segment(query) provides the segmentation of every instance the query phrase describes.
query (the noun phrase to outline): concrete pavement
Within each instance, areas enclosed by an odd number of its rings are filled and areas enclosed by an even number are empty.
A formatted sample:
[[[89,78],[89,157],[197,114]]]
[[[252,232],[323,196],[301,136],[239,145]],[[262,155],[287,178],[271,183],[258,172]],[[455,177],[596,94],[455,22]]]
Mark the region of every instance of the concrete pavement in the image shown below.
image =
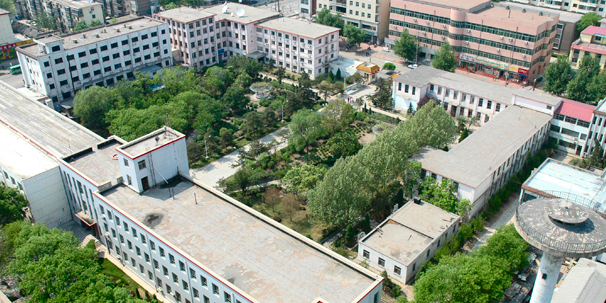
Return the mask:
[[[237,172],[238,168],[232,166],[238,162],[238,151],[235,151],[227,155],[200,168],[190,169],[190,175],[197,180],[205,184],[213,187],[217,185],[219,180],[223,178],[228,178]],[[278,145],[273,152],[285,147],[286,147],[288,143],[285,137],[284,140],[277,135],[284,127],[260,139],[261,142],[265,144],[270,143],[273,139],[280,143]],[[246,151],[250,148],[250,144],[243,147]]]

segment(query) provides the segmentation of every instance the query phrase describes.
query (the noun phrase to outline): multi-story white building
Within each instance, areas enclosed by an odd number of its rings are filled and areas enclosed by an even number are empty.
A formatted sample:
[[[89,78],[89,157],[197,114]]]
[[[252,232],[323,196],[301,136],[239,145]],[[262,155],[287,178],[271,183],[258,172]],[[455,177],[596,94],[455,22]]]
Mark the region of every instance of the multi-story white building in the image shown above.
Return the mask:
[[[317,9],[316,11],[317,4],[317,0],[299,0],[298,4],[299,8],[299,16],[303,18],[310,19],[312,19],[315,14],[316,16]]]
[[[391,215],[367,235],[358,241],[358,260],[363,260],[378,271],[386,271],[389,276],[405,283],[409,282],[423,266],[433,258],[437,250],[455,236],[459,229],[461,217],[446,211],[429,203],[421,201],[418,197],[407,203]]]
[[[273,60],[275,64],[293,72],[305,72],[314,78],[321,74],[325,74],[330,70],[329,63],[337,59],[339,50],[339,29],[314,23],[286,18],[282,18],[260,23],[256,29],[257,51],[262,52],[266,54],[266,60]]]
[[[56,103],[73,98],[77,91],[94,85],[103,86],[110,86],[120,80],[134,77],[134,72],[138,69],[156,65],[163,67],[171,66],[173,61],[169,41],[168,24],[147,18],[142,18],[134,21],[99,28],[63,37],[54,36],[38,40],[34,40],[35,44],[17,48],[17,53],[21,66],[26,87],[34,91],[48,96]]]
[[[358,265],[220,192],[191,179],[188,166],[185,135],[168,128],[163,128],[128,143],[114,136],[104,140],[56,112],[23,96],[0,82],[0,136],[12,146],[0,150],[2,182],[18,187],[20,181],[30,201],[31,212],[34,218],[53,218],[58,225],[67,216],[89,229],[125,267],[158,292],[160,301],[173,303],[220,302],[242,303],[251,302],[325,302],[381,303],[382,277]],[[61,185],[67,201],[42,201],[38,196],[54,193]],[[28,178],[17,179],[13,167],[19,167],[20,174],[44,172]],[[50,223],[51,219],[37,219],[36,222]]]
[[[327,63],[338,58],[338,28],[331,27],[289,18],[279,18],[279,13],[264,10],[236,3],[230,3],[201,10],[183,7],[154,14],[155,19],[169,23],[172,46],[176,60],[190,66],[199,68],[216,64],[236,55],[244,55],[267,62],[271,59],[275,64],[293,72],[308,72],[312,78],[328,71]]]
[[[89,26],[93,20],[104,23],[103,6],[101,3],[90,1],[64,0],[15,0],[16,13],[26,19],[36,20],[38,14],[44,11],[47,15],[55,20],[59,28],[63,32],[71,32],[78,22],[84,22]]]
[[[606,16],[606,1],[602,0],[511,0],[512,2],[516,2],[520,3],[529,4],[541,7],[556,9],[580,13],[585,14],[585,13],[594,12],[601,16]]]
[[[316,0],[317,6],[316,13],[324,8],[328,8],[333,14],[340,14],[346,25],[352,24],[362,29],[367,35],[369,42],[374,43],[382,44],[389,33],[390,0]],[[300,6],[300,10],[305,7]]]

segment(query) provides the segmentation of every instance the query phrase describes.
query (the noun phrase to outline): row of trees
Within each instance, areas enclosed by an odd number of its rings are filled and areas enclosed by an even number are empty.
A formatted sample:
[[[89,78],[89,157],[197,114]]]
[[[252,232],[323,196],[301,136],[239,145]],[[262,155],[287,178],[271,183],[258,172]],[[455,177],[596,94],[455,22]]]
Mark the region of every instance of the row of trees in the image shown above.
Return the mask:
[[[365,210],[372,206],[381,217],[387,215],[392,206],[389,202],[393,200],[393,196],[404,183],[408,193],[416,185],[419,178],[420,166],[418,162],[407,161],[409,157],[415,154],[424,146],[432,146],[438,148],[443,148],[454,140],[457,130],[454,120],[440,107],[433,102],[429,102],[418,111],[414,116],[397,126],[395,130],[383,133],[353,156],[339,159],[335,164],[326,174],[322,181],[318,182],[315,188],[308,192],[308,210],[313,218],[329,227],[336,226],[344,226],[357,220]]]
[[[50,230],[41,224],[32,225],[28,222],[22,221],[16,221],[5,226],[0,232],[0,268],[4,274],[15,275],[19,277],[19,286],[24,294],[28,296],[28,302],[118,302],[139,303],[146,302],[132,296],[129,290],[116,284],[107,276],[100,273],[101,269],[93,240],[81,249],[79,241],[71,232],[64,232],[57,229]]]
[[[550,64],[545,72],[545,83],[544,90],[553,94],[564,96],[569,99],[591,104],[595,104],[606,96],[606,92],[604,88],[606,85],[606,73],[602,73],[599,59],[590,55],[585,55],[580,62],[578,70],[574,71],[571,67],[570,63],[565,56],[559,56],[556,62]]]
[[[526,251],[528,243],[521,238],[511,223],[500,228],[487,240],[487,244],[474,251],[469,255],[459,253],[454,256],[444,256],[436,266],[428,262],[429,267],[426,271],[419,274],[414,285],[415,302],[419,303],[442,302],[480,303],[489,302],[498,302],[504,297],[504,292],[511,284],[513,273],[528,266],[528,255]]]

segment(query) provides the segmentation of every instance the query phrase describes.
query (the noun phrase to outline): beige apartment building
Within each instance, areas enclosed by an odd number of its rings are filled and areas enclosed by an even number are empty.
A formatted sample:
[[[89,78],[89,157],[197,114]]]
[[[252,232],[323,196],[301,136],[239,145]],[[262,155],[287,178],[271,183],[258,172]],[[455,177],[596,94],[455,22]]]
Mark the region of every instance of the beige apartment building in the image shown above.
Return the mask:
[[[573,69],[578,69],[583,58],[583,57],[588,55],[596,57],[599,61],[601,69],[606,68],[606,24],[602,22],[601,26],[590,26],[581,32],[579,39],[573,42],[569,56],[569,60]]]
[[[340,14],[344,21],[345,25],[352,24],[362,29],[367,35],[368,42],[374,43],[383,44],[384,40],[388,34],[388,22],[390,14],[390,0],[316,0],[317,6],[316,12],[320,11],[324,8],[328,8],[333,14]]]
[[[57,20],[58,29],[65,33],[72,31],[76,24],[82,21],[88,25],[95,21],[104,22],[103,9],[102,3],[86,1],[64,0],[15,0],[16,13],[25,19],[35,20],[38,14],[45,10],[47,15]]]
[[[553,13],[534,13],[495,6],[488,0],[470,0],[462,1],[440,0],[392,0],[389,30],[389,38],[385,40],[387,45],[392,46],[405,28],[420,41],[420,58],[430,58],[447,41],[457,53],[460,67],[495,77],[505,78],[529,83],[544,72],[549,63],[560,15]]]

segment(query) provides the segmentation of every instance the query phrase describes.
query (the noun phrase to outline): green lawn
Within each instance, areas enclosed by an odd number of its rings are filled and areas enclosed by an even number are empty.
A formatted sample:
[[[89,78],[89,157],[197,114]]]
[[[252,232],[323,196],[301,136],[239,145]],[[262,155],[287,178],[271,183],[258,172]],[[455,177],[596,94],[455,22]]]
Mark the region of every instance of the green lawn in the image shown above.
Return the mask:
[[[102,269],[101,273],[102,273],[110,277],[111,280],[116,279],[115,283],[128,289],[129,291],[136,292],[138,288],[141,288],[139,284],[138,284],[127,275],[119,268],[107,259],[102,259],[101,264]]]

